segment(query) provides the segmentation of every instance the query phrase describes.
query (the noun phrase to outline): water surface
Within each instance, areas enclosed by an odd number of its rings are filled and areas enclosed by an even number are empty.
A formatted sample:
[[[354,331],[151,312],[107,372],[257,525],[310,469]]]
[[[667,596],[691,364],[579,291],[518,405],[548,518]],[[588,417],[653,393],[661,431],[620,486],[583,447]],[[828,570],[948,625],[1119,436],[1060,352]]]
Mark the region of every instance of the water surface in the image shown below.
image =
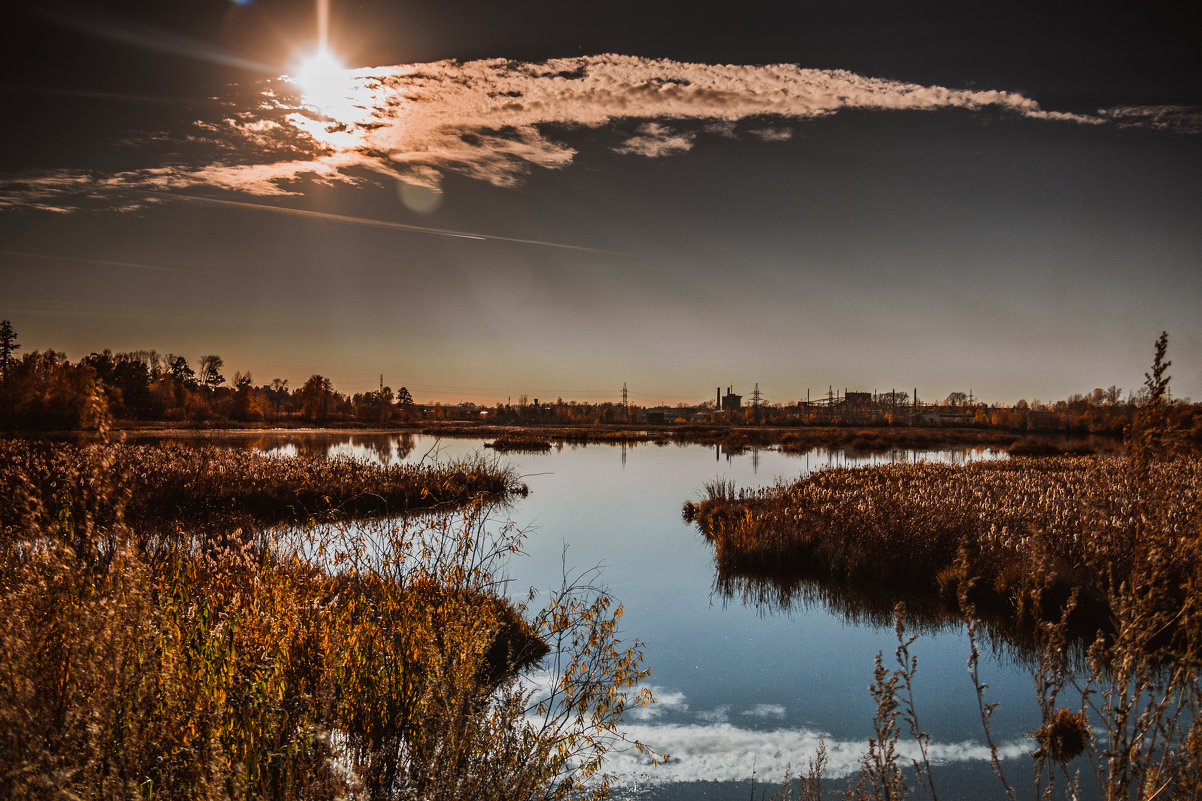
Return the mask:
[[[572,573],[600,566],[603,581],[623,605],[622,637],[642,641],[656,703],[629,716],[630,734],[673,757],[666,766],[648,766],[633,755],[619,755],[610,764],[623,778],[615,795],[659,801],[748,798],[751,776],[769,784],[779,783],[788,765],[803,770],[821,736],[827,741],[830,777],[853,774],[871,731],[874,703],[868,691],[878,651],[891,666],[898,639],[891,624],[833,610],[819,602],[797,603],[790,609],[726,598],[716,591],[711,547],[681,516],[682,502],[700,499],[703,483],[721,477],[744,487],[761,487],[833,465],[849,466],[919,459],[957,461],[998,456],[987,450],[948,450],[867,456],[821,450],[793,456],[768,449],[733,453],[712,446],[642,444],[624,447],[594,444],[497,457],[514,465],[532,492],[505,511],[525,534],[525,553],[510,562],[511,590],[523,596],[528,586],[545,593],[560,586],[564,565]],[[962,625],[924,629],[910,651],[920,659],[915,688],[921,724],[930,734],[941,769],[935,774],[942,798],[1001,797],[1002,791],[989,769],[976,696],[965,666],[971,648]],[[229,441],[236,447],[256,447],[275,454],[318,453],[390,463],[452,458],[481,451],[483,440],[437,439],[419,435],[280,434]],[[1030,672],[1004,651],[996,656],[986,644],[981,667],[989,699],[1002,702],[992,721],[993,736],[1009,757],[1022,757],[1034,748],[1027,734],[1040,725]],[[1029,782],[1029,762],[1008,759],[1012,782]]]

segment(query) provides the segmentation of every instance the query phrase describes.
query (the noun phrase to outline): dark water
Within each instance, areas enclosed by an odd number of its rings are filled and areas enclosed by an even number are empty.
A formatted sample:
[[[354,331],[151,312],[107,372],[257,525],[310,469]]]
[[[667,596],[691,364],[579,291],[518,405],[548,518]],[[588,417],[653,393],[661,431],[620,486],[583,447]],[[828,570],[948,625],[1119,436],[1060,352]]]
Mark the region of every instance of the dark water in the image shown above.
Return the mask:
[[[569,446],[543,454],[506,454],[532,492],[506,512],[525,534],[525,552],[509,565],[514,594],[559,587],[564,564],[576,571],[601,566],[603,581],[624,606],[623,637],[642,641],[656,703],[629,716],[629,734],[671,756],[667,765],[650,767],[635,755],[616,755],[608,767],[621,775],[615,796],[648,799],[748,799],[754,775],[763,786],[778,786],[788,765],[803,771],[822,737],[828,749],[827,776],[838,779],[854,774],[869,735],[875,706],[868,692],[878,651],[891,666],[897,638],[888,616],[843,600],[830,605],[814,593],[799,593],[785,610],[769,599],[748,600],[716,590],[711,548],[681,517],[682,503],[700,498],[702,483],[719,477],[741,486],[762,486],[829,466],[922,459],[959,461],[996,456],[988,451],[945,451],[866,457],[822,450],[794,456],[766,450],[732,455],[711,446],[643,444],[624,448],[610,445]],[[1003,790],[991,774],[975,694],[965,666],[971,648],[962,625],[945,625],[925,619],[911,651],[920,661],[914,688],[922,726],[931,734],[941,798],[1001,798]],[[284,434],[223,440],[236,447],[253,447],[277,454],[322,453],[383,462],[410,462],[447,458],[480,451],[482,440],[435,440],[422,436]],[[986,643],[981,668],[990,701],[1002,702],[992,720],[993,738],[1002,748],[1013,783],[1029,784],[1030,731],[1039,726],[1030,671],[1006,650],[995,655]]]

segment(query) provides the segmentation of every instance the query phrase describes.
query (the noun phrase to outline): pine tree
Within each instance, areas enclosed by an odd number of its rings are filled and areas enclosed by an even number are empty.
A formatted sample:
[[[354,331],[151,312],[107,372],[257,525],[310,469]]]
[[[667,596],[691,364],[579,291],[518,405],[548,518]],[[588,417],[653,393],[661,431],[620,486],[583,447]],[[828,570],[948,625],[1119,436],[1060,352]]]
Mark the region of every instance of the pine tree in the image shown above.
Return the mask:
[[[2,320],[0,324],[0,376],[5,384],[7,383],[10,363],[14,361],[13,354],[19,347],[17,336],[9,320]]]

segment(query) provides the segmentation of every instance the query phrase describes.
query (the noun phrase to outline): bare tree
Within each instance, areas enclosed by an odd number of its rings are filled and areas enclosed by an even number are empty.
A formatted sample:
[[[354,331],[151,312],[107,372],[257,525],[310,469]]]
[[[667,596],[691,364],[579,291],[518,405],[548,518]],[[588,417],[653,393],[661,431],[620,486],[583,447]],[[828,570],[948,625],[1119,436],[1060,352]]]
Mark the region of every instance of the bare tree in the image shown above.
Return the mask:
[[[213,391],[224,382],[226,378],[220,373],[224,365],[223,359],[219,355],[209,354],[200,356],[198,368],[199,372],[198,378],[201,384]]]

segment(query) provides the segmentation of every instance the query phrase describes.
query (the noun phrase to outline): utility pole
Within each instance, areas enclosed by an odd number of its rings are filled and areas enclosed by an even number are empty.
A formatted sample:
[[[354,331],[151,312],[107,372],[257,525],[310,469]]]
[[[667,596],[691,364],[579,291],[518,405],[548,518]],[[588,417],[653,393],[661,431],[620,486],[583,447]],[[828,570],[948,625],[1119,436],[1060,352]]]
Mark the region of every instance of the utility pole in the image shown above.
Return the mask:
[[[760,423],[760,412],[763,401],[763,396],[759,389],[758,382],[755,385],[752,395],[752,406],[754,411],[754,415],[756,423]]]
[[[752,396],[752,402],[753,406],[758,408],[761,404],[763,400],[763,396],[758,387],[758,382],[757,382],[753,391]]]

